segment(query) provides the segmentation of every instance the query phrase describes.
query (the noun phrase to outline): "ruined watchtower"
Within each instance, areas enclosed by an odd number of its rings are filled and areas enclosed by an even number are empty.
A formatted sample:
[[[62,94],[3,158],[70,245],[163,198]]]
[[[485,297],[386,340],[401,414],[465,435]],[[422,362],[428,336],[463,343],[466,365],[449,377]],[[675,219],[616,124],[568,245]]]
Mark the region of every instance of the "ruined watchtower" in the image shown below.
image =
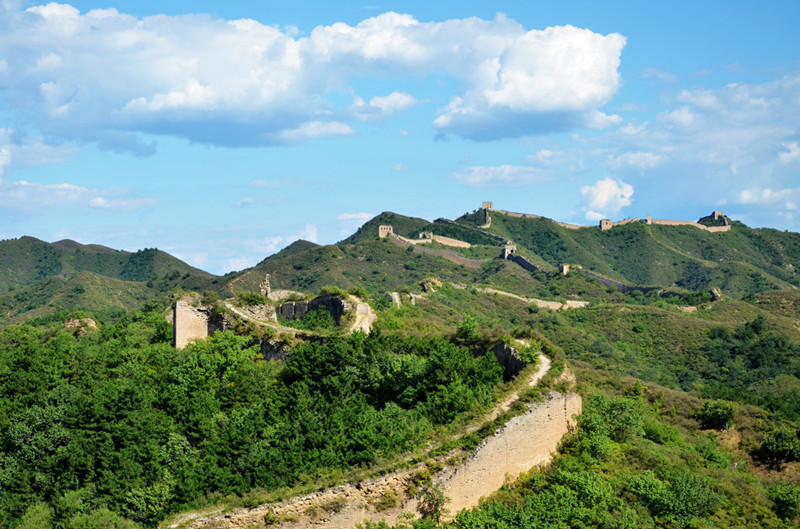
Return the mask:
[[[271,293],[270,278],[270,274],[266,272],[265,278],[260,285],[260,292],[262,296],[267,296]]]
[[[503,259],[507,259],[512,255],[516,253],[517,247],[516,245],[506,245],[504,248],[502,256]]]
[[[482,209],[490,211],[494,210],[493,209],[493,202],[491,201],[483,201],[482,204]]]
[[[609,219],[601,219],[600,222],[600,227],[602,231],[610,230],[613,226],[613,222]]]
[[[390,235],[393,235],[393,227],[390,225],[380,225],[379,227],[378,234],[380,238],[384,238]]]

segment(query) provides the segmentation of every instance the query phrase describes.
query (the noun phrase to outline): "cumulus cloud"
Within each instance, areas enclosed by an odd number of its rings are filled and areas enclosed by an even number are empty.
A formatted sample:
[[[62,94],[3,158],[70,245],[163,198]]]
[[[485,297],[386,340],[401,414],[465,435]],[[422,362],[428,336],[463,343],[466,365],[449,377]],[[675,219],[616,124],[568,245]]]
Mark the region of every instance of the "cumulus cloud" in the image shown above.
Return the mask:
[[[663,121],[669,123],[684,127],[690,127],[695,122],[695,117],[691,110],[687,107],[682,107],[682,108],[659,114],[659,118]]]
[[[67,183],[51,184],[23,181],[0,183],[0,206],[8,210],[33,210],[44,207],[51,209],[58,208],[76,208],[85,207],[97,209],[134,210],[153,206],[157,203],[153,198],[132,196],[126,189],[94,189]]]
[[[6,147],[2,147],[0,150],[0,182],[2,182],[2,178],[6,167],[10,164],[11,160],[11,154],[10,150]]]
[[[343,23],[317,27],[301,38],[295,29],[269,26],[253,20],[223,20],[204,15],[136,17],[110,9],[81,12],[70,5],[51,3],[22,10],[13,2],[0,6],[0,17],[7,19],[0,32],[0,84],[16,115],[48,137],[97,143],[101,148],[144,155],[154,152],[154,143],[142,141],[141,133],[178,136],[202,143],[230,146],[282,144],[355,133],[350,123],[370,115],[379,117],[406,110],[418,102],[414,95],[398,92],[355,95],[356,105],[341,106],[334,95],[354,91],[349,85],[352,78],[422,79],[445,74],[460,88],[437,114],[430,116],[438,131],[481,140],[567,130],[576,127],[606,127],[617,119],[598,111],[620,87],[618,68],[625,38],[619,34],[602,35],[570,25],[529,31],[503,15],[489,21],[474,18],[422,23],[410,15],[387,13],[367,19],[353,26]]]
[[[455,173],[454,177],[466,185],[473,187],[491,187],[505,185],[517,186],[535,183],[543,181],[549,178],[549,174],[543,170],[531,167],[507,165],[500,166],[478,167],[470,167],[466,169]]]
[[[592,186],[583,186],[580,191],[586,203],[585,211],[586,211],[585,217],[587,220],[596,221],[614,214],[618,213],[620,209],[631,204],[631,200],[634,190],[632,186],[621,181],[616,181],[609,177],[598,181]]]
[[[364,212],[358,213],[343,213],[337,216],[337,220],[342,221],[357,221],[361,223],[366,222],[374,216],[373,214]]]
[[[585,159],[588,165],[603,165],[619,175],[631,174],[631,170],[646,171],[651,178],[645,184],[650,194],[641,198],[654,201],[678,201],[696,207],[711,204],[747,204],[761,225],[786,225],[785,221],[775,216],[788,197],[775,198],[775,194],[789,188],[795,188],[797,165],[800,160],[800,120],[800,72],[794,71],[770,81],[756,84],[734,83],[716,88],[705,87],[663,95],[663,107],[656,111],[658,119],[646,122],[629,122],[588,139],[568,152],[566,158]],[[774,199],[772,208],[764,201]],[[684,189],[693,189],[687,196]]]
[[[373,214],[365,212],[359,212],[357,213],[342,213],[336,217],[339,222],[340,227],[339,232],[339,236],[346,236],[350,234],[367,221],[375,216]]]
[[[298,238],[307,240],[311,242],[317,242],[318,238],[318,228],[315,224],[307,223],[304,228],[300,233]]]
[[[617,169],[629,166],[641,169],[653,168],[660,164],[665,159],[665,155],[647,151],[639,151],[637,152],[627,152],[617,156],[613,156],[609,158],[609,166],[613,169]]]
[[[781,146],[787,150],[778,154],[779,160],[784,164],[788,164],[798,160],[800,160],[800,145],[795,140],[794,142],[784,143]],[[0,166],[2,166],[2,162],[0,160]]]
[[[406,110],[416,104],[417,100],[411,95],[395,91],[387,96],[379,96],[373,97],[370,101],[370,106],[377,108],[385,115]]]
[[[740,192],[739,197],[739,202],[743,204],[773,204],[785,198],[792,193],[792,189],[786,189],[774,191],[770,188],[765,188],[763,189],[748,189]]]

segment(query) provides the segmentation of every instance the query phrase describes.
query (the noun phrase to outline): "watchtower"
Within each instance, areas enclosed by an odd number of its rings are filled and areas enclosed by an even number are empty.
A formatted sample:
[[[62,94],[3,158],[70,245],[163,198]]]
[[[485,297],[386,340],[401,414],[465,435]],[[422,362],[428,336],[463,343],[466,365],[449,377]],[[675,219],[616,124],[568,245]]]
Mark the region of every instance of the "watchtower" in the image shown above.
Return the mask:
[[[490,211],[494,210],[493,209],[493,202],[491,201],[483,201],[482,204],[482,209]]]
[[[380,225],[379,227],[378,234],[380,238],[385,238],[390,235],[393,235],[393,227],[390,225]]]
[[[510,255],[515,254],[517,247],[516,245],[506,245],[504,248],[502,256],[503,259],[508,259]]]
[[[260,285],[260,292],[262,296],[267,296],[271,293],[270,278],[270,274],[266,272],[265,278]]]
[[[600,223],[600,227],[602,231],[610,230],[613,226],[613,222],[609,219],[601,219]]]

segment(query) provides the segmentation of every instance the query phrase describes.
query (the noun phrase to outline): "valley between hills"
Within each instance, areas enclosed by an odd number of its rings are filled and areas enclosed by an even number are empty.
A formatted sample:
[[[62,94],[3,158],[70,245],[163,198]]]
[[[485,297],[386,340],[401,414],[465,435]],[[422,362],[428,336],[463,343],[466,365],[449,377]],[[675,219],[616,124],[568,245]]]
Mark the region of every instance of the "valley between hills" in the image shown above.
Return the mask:
[[[579,228],[537,216],[496,210],[489,203],[458,218],[429,221],[385,211],[349,237],[329,246],[299,240],[248,269],[216,277],[156,249],[127,252],[69,241],[50,243],[27,237],[0,242],[0,527],[124,528],[145,527],[412,527],[416,528],[597,527],[790,527],[798,522],[800,498],[800,234],[753,228],[717,213],[686,222],[634,219]]]

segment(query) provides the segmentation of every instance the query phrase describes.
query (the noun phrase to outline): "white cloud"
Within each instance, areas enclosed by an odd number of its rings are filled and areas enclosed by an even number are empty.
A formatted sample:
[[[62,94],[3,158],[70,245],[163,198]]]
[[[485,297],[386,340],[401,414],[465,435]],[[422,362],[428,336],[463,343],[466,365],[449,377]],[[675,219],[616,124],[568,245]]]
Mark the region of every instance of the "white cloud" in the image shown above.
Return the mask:
[[[777,195],[787,188],[795,189],[797,165],[800,160],[800,120],[800,72],[795,71],[771,81],[758,84],[731,84],[714,89],[706,87],[663,95],[666,104],[656,111],[659,119],[640,123],[629,123],[593,137],[582,136],[567,152],[564,159],[585,159],[588,167],[600,165],[624,174],[626,169],[646,170],[650,178],[636,189],[642,202],[652,208],[655,203],[680,202],[685,207],[705,208],[710,204],[747,204],[756,225],[788,225],[776,216],[789,198],[799,204],[797,197]],[[740,208],[736,214],[743,218],[745,208]],[[604,213],[600,208],[587,208],[596,213]]]
[[[654,78],[666,83],[673,83],[678,80],[677,76],[665,70],[657,68],[642,68],[642,77],[647,79],[650,78]]]
[[[239,271],[250,267],[255,264],[252,260],[246,257],[238,257],[236,258],[232,258],[227,260],[224,265],[226,270],[235,271]]]
[[[300,141],[308,139],[344,136],[352,136],[355,132],[350,126],[344,123],[337,122],[311,121],[302,124],[298,127],[294,129],[284,131],[281,135],[282,138],[291,142]]]
[[[11,154],[10,150],[6,147],[2,147],[0,150],[0,183],[2,182],[2,178],[6,167],[10,164],[11,160]]]
[[[780,152],[778,155],[780,161],[784,164],[788,164],[792,162],[800,159],[800,145],[795,140],[794,142],[784,143],[781,145],[789,152]]]
[[[121,189],[93,189],[67,183],[51,184],[22,181],[0,183],[0,206],[9,210],[33,210],[44,207],[50,209],[87,207],[97,209],[120,210],[134,210],[154,206],[157,201],[151,198],[131,196],[127,190]]]
[[[689,108],[684,106],[684,107],[672,111],[659,114],[659,118],[663,121],[685,127],[690,127],[695,122],[695,116]]]
[[[366,222],[374,216],[373,214],[364,212],[358,213],[343,213],[337,216],[337,220],[342,221],[357,221],[360,223]]]
[[[373,97],[370,101],[370,105],[380,110],[385,115],[406,110],[418,102],[413,96],[403,93],[395,91],[387,96],[379,96]]]
[[[433,122],[440,131],[478,139],[518,136],[587,126],[604,127],[618,119],[598,111],[618,90],[620,55],[626,39],[619,34],[602,35],[570,26],[527,31],[519,24],[499,14],[493,21],[471,18],[422,23],[410,15],[387,13],[364,20],[353,26],[343,23],[317,27],[301,38],[293,28],[282,29],[252,20],[219,20],[207,15],[135,17],[110,9],[81,13],[70,5],[51,3],[20,11],[17,3],[6,4],[3,15],[11,21],[0,35],[0,83],[15,116],[49,137],[95,143],[104,148],[149,155],[155,146],[143,143],[139,133],[174,135],[203,143],[228,146],[279,144],[355,133],[349,123],[373,112],[377,117],[405,110],[418,102],[413,95],[400,92],[354,95],[355,106],[338,106],[336,94],[351,92],[350,79],[391,78],[400,81],[445,76],[458,88]]]
[[[631,204],[631,200],[634,190],[632,186],[621,181],[616,181],[609,177],[597,181],[593,186],[583,186],[580,191],[586,203],[586,219],[595,221],[619,212],[622,208]]]
[[[585,215],[585,219],[591,221],[598,221],[604,218],[604,214],[596,211],[588,210],[590,211],[586,211]]]
[[[358,213],[343,213],[337,216],[337,220],[340,222],[339,236],[345,237],[351,234],[355,230],[374,216],[372,213],[360,212]]]
[[[640,134],[645,132],[648,124],[644,123],[640,125],[635,125],[632,123],[628,123],[620,128],[620,132],[621,132],[627,135],[635,135]]]
[[[770,188],[766,188],[762,189],[749,189],[739,192],[739,202],[743,204],[772,204],[778,202],[792,193],[792,189],[785,189],[777,191],[774,191]]]
[[[637,152],[627,152],[620,155],[610,157],[608,164],[613,169],[619,169],[628,166],[644,169],[653,168],[665,160],[665,155],[647,151],[639,151]]]
[[[121,210],[131,210],[154,206],[156,204],[156,200],[149,198],[129,198],[125,199],[107,198],[100,196],[92,198],[89,202],[89,206],[98,209],[106,209],[118,211]]]
[[[402,163],[398,163],[393,166],[393,171],[403,173],[407,173],[411,171],[410,167],[406,164]]]
[[[244,197],[233,205],[235,206],[233,207],[240,207],[238,208],[245,207],[251,205],[255,203],[255,199],[252,197]]]
[[[318,229],[316,225],[311,223],[307,223],[304,228],[301,232],[298,238],[307,240],[311,242],[317,242],[318,238]]]
[[[489,187],[503,185],[525,185],[543,181],[549,178],[549,174],[537,168],[520,166],[504,165],[499,166],[481,167],[470,167],[464,170],[455,173],[454,177],[466,185],[473,187]]]

